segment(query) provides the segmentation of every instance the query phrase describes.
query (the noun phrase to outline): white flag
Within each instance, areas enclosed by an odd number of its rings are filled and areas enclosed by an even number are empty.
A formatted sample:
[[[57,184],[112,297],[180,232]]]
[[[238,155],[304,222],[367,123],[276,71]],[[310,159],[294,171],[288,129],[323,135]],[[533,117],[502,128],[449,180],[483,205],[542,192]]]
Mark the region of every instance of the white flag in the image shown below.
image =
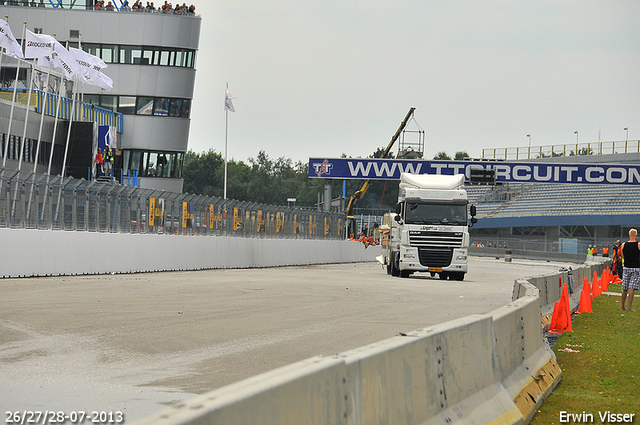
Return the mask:
[[[117,149],[117,128],[114,126],[110,126],[107,135],[108,142],[107,145],[113,149]]]
[[[27,29],[26,32],[26,43],[24,55],[27,58],[38,58],[51,55],[54,49],[54,45],[58,42],[51,36],[44,34],[36,34]]]
[[[64,75],[67,80],[71,80],[75,75],[81,75],[80,69],[74,58],[68,50],[58,42],[56,41],[54,45],[54,51],[53,58],[55,67],[59,68],[63,71]]]
[[[37,58],[37,63],[39,66],[48,67],[53,67],[54,65],[52,54],[48,54],[50,55],[41,56]]]
[[[9,55],[20,58],[25,58],[21,48],[19,44],[15,38],[7,22],[1,19],[0,20],[0,47],[4,47]]]
[[[98,79],[102,69],[107,67],[106,63],[102,59],[76,48],[70,48],[69,51],[78,65],[80,73],[86,83],[99,86]]]
[[[96,82],[97,83],[96,85],[108,91],[112,90],[113,86],[113,80],[109,77],[101,72],[98,75]]]
[[[231,95],[227,90],[225,98],[225,110],[231,111],[232,112],[236,112],[232,103],[232,99]]]

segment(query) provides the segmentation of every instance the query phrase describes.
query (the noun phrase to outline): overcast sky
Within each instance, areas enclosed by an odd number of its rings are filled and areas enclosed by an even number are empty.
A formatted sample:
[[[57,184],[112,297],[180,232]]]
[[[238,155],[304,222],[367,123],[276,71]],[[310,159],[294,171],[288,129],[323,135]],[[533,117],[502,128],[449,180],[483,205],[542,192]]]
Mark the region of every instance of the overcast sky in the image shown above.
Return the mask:
[[[305,162],[311,157],[367,156],[380,147],[386,147],[410,107],[416,107],[415,119],[426,132],[425,159],[442,150],[452,155],[461,149],[478,158],[484,148],[527,146],[530,133],[532,146],[575,143],[577,130],[579,142],[625,140],[624,126],[629,128],[629,139],[640,139],[640,2],[636,0],[516,1],[346,0],[284,0],[262,1],[234,0],[201,0],[196,5],[202,24],[189,147],[197,153],[211,149],[223,153],[225,136],[224,93],[228,82],[236,113],[229,113],[228,142],[230,158],[245,161],[264,149],[271,158],[286,157]]]

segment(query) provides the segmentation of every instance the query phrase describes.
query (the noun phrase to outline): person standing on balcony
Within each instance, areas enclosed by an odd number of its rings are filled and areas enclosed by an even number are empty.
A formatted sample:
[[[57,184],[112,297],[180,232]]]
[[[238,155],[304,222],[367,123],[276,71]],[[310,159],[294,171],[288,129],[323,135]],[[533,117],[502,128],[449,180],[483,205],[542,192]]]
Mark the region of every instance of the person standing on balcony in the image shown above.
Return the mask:
[[[103,171],[102,166],[103,168],[103,159],[102,152],[100,148],[98,148],[94,162],[94,166],[92,168],[92,178],[94,179],[102,173]]]
[[[114,160],[113,156],[113,152],[111,148],[107,145],[105,148],[103,157],[104,171],[105,176],[111,177],[112,171],[113,160]]]
[[[636,240],[637,236],[637,229],[630,229],[629,234],[629,238],[630,240],[622,244],[623,273],[622,282],[621,309],[631,311],[634,295],[634,291],[638,289],[640,285],[640,251]],[[628,308],[625,308],[627,299],[628,299]]]

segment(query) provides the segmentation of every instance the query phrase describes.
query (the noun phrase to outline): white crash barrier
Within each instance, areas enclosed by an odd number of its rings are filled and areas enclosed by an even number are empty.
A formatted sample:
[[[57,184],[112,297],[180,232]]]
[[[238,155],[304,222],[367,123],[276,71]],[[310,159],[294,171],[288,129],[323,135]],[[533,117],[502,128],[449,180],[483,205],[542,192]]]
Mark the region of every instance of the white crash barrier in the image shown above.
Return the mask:
[[[249,238],[160,235],[154,234],[131,234],[20,229],[5,229],[0,229],[0,277],[21,277],[62,275],[146,272],[153,271],[193,270],[223,268],[247,268],[375,261],[376,250],[372,247],[368,249],[361,243],[352,241],[297,239],[265,239]]]

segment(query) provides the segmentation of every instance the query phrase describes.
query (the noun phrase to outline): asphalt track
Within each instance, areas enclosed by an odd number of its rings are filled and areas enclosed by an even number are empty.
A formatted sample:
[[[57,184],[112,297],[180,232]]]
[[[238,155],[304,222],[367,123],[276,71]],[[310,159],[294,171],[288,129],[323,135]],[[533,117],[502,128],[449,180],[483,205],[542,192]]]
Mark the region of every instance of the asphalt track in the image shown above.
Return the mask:
[[[0,413],[29,410],[92,411],[123,411],[128,422],[160,409],[162,405],[187,399],[215,388],[318,354],[330,355],[431,325],[473,314],[489,312],[510,302],[514,278],[556,272],[564,263],[517,260],[506,264],[503,258],[471,257],[469,272],[464,281],[441,281],[426,274],[418,274],[406,279],[388,277],[378,263],[368,263],[278,268],[18,279],[0,280]]]

